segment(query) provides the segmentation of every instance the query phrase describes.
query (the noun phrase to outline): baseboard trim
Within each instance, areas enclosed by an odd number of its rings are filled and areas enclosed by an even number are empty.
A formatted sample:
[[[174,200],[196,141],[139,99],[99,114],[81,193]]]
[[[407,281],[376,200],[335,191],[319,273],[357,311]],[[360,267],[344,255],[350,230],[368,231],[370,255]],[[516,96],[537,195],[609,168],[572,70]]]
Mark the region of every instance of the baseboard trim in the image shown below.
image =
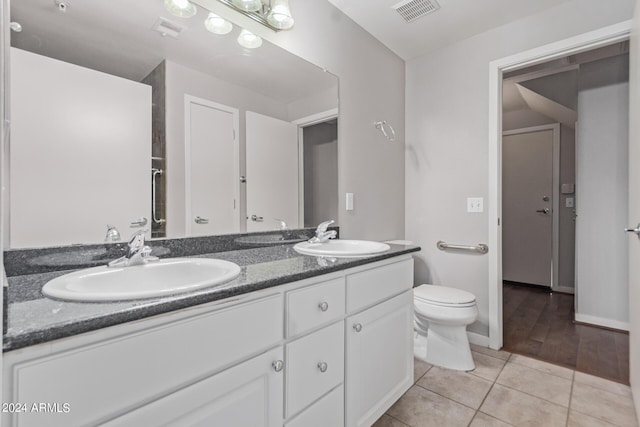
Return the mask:
[[[629,322],[624,322],[616,320],[608,319],[595,316],[586,315],[575,313],[575,320],[576,322],[588,324],[613,329],[624,331],[629,331],[630,327]]]
[[[489,342],[490,344],[489,337],[487,336],[481,335],[477,333],[467,331],[467,335],[470,343],[480,346],[485,347],[489,347]]]
[[[555,288],[552,288],[552,291],[569,294],[575,294],[575,288],[573,287],[563,286],[559,286]]]

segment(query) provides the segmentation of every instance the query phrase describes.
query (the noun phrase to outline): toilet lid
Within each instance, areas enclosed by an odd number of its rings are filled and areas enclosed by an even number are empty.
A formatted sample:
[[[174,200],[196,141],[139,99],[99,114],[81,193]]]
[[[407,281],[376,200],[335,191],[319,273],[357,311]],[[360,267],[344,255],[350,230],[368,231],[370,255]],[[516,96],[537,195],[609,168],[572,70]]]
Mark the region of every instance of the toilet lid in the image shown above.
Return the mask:
[[[422,300],[439,304],[454,305],[470,304],[475,302],[475,297],[472,293],[462,290],[454,288],[434,285],[422,285],[414,288],[414,297]]]

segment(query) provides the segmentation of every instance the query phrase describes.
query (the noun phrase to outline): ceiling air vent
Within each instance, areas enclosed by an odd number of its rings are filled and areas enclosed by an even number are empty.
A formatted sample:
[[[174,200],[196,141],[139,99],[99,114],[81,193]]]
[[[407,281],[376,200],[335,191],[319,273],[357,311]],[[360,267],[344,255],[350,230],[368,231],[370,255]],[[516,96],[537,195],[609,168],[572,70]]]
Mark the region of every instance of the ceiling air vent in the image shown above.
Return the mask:
[[[434,12],[440,8],[440,5],[434,0],[405,0],[391,7],[398,12],[406,22],[411,22],[430,13]]]
[[[152,27],[152,29],[158,32],[163,36],[170,36],[176,38],[180,35],[180,33],[186,29],[186,27],[177,23],[161,17],[159,18]]]

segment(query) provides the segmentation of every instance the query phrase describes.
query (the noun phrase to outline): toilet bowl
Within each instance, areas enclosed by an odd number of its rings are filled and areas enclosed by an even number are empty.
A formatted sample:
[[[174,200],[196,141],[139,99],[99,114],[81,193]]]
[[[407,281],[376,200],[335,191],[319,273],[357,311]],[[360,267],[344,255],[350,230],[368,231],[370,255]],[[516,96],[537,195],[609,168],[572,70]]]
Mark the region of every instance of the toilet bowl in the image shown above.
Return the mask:
[[[478,315],[475,297],[472,293],[458,289],[448,287],[432,285],[422,285],[414,288],[414,309],[415,315],[414,356],[431,364],[450,369],[468,371],[475,369],[466,330],[467,326],[475,321]]]

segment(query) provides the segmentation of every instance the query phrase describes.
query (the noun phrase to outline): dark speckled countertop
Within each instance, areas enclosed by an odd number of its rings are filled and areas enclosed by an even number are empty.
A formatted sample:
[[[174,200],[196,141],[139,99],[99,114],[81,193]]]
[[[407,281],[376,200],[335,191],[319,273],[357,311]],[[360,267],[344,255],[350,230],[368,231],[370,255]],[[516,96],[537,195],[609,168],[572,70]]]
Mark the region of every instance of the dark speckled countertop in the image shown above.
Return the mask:
[[[420,247],[391,244],[391,251],[372,256],[357,258],[323,258],[298,254],[293,248],[293,244],[208,253],[182,255],[223,259],[237,263],[243,268],[239,277],[227,283],[193,292],[159,298],[118,302],[88,303],[66,302],[46,298],[41,293],[41,288],[46,282],[72,270],[40,271],[29,274],[20,274],[9,277],[8,312],[8,329],[3,341],[3,352],[9,351],[160,314],[316,276],[418,251]]]

